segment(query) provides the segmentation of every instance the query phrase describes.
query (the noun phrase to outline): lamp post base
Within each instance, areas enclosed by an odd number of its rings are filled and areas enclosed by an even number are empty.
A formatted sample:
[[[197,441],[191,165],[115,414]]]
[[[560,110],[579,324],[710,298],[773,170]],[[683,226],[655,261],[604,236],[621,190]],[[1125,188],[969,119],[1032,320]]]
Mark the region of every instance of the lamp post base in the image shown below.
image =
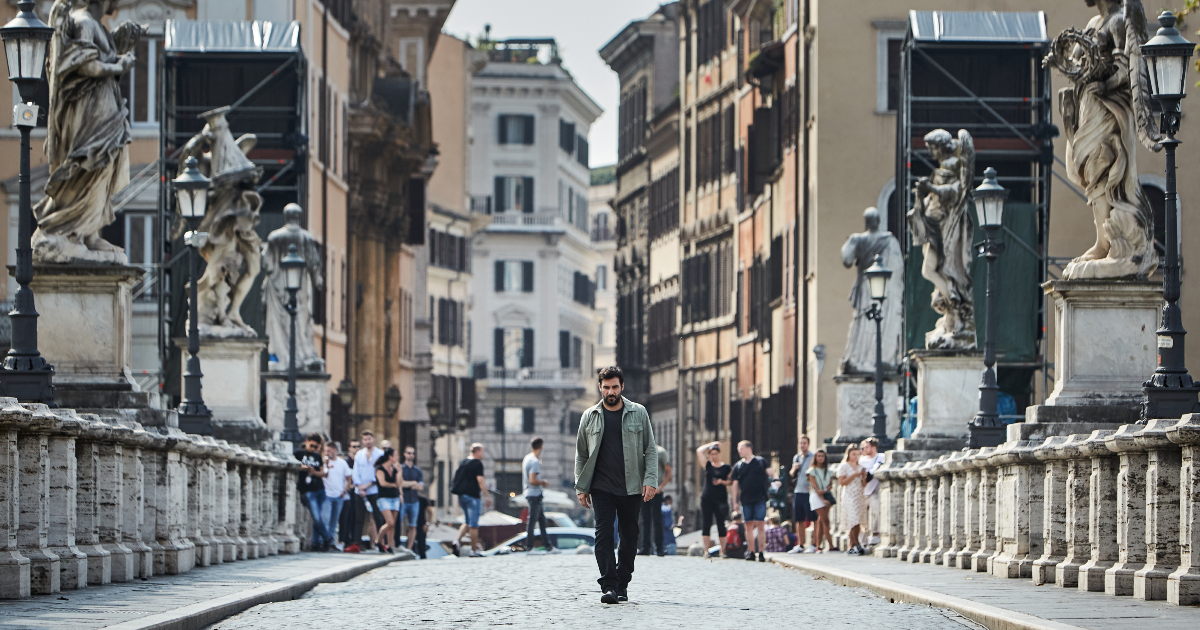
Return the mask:
[[[1142,417],[1137,424],[1143,424],[1150,419],[1178,419],[1187,414],[1200,412],[1200,403],[1197,398],[1200,394],[1200,387],[1193,384],[1181,387],[1160,387],[1149,385],[1143,387]]]
[[[53,367],[47,366],[47,369],[35,370],[18,370],[0,369],[0,396],[11,397],[23,402],[38,402],[46,404],[52,408],[58,407],[54,401],[54,387],[53,378],[55,373]]]
[[[180,430],[185,433],[199,435],[213,435],[212,418],[212,414],[210,410],[202,404],[198,405],[191,405],[181,406],[178,413],[179,425]]]
[[[989,422],[982,424],[976,424],[977,419],[968,424],[969,435],[967,449],[973,449],[987,447],[997,447],[1004,443],[1007,439],[1007,427],[999,422]]]

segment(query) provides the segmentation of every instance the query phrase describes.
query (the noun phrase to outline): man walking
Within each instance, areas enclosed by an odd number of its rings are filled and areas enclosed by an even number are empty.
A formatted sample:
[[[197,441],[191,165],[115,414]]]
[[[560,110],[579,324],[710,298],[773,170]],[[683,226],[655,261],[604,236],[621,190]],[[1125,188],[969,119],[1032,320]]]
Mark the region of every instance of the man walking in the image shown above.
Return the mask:
[[[660,525],[663,500],[663,490],[672,477],[672,469],[668,452],[660,445],[656,445],[656,450],[658,454],[658,477],[659,483],[657,491],[653,498],[642,505],[642,522],[640,555],[650,555],[653,547],[658,556],[665,556],[663,529]]]
[[[351,486],[349,490],[349,498],[343,506],[338,531],[340,539],[343,545],[343,551],[352,552],[358,552],[361,532],[363,527],[363,521],[360,514],[365,515],[366,511],[363,505],[363,498],[357,494],[357,489],[353,485],[353,474],[357,452],[362,448],[359,439],[354,439],[349,442],[346,462],[351,474]]]
[[[373,525],[369,532],[370,540],[374,540],[376,531],[384,525],[384,519],[376,503],[378,496],[378,485],[375,473],[375,464],[383,454],[383,450],[375,447],[373,433],[369,431],[363,431],[361,435],[361,442],[362,448],[355,454],[355,463],[352,473],[357,495],[361,497],[363,510],[370,512]],[[366,514],[362,513],[356,520],[360,523],[366,522]],[[361,531],[355,531],[356,542]]]
[[[858,463],[867,473],[864,491],[868,509],[868,520],[864,531],[869,527],[870,535],[861,537],[867,540],[867,546],[873,546],[879,543],[879,530],[880,502],[878,490],[879,480],[874,478],[874,473],[883,465],[885,458],[883,454],[878,452],[878,438],[870,437],[861,442],[862,451]]]
[[[746,526],[748,550],[746,556],[746,560],[754,560],[756,551],[759,562],[765,562],[765,523],[768,482],[767,464],[763,458],[754,456],[751,442],[744,440],[738,444],[738,451],[742,458],[733,468],[731,475],[733,500],[736,505],[740,501]]]
[[[301,463],[301,471],[297,479],[297,487],[312,517],[312,530],[311,549],[315,551],[325,551],[332,540],[322,519],[322,511],[325,501],[325,489],[323,480],[327,474],[324,469],[322,450],[322,437],[314,432],[306,437],[302,448],[294,451],[294,457]]]
[[[802,553],[805,548],[806,532],[810,522],[816,522],[815,513],[810,509],[809,498],[810,491],[807,472],[811,466],[814,453],[809,451],[810,442],[808,436],[802,435],[799,439],[799,451],[793,458],[793,462],[789,474],[796,479],[794,490],[792,506],[792,519],[794,523],[798,542],[788,553]]]
[[[325,444],[325,463],[327,475],[324,480],[325,502],[322,508],[322,520],[325,524],[327,536],[331,544],[336,544],[340,516],[345,502],[350,497],[350,490],[353,486],[351,469],[343,459],[339,457],[337,445],[333,441]]]
[[[594,509],[596,532],[595,556],[601,576],[598,580],[602,591],[601,601],[608,605],[628,600],[627,592],[637,554],[639,502],[648,502],[655,496],[658,486],[658,454],[649,417],[644,407],[623,398],[624,375],[618,367],[610,366],[600,371],[598,378],[602,401],[584,412],[578,428],[575,464],[575,487],[581,506]],[[614,519],[620,528],[620,550],[614,559]]]
[[[451,493],[459,496],[459,503],[464,513],[464,523],[460,528],[454,544],[456,549],[460,547],[463,536],[469,532],[471,537],[471,550],[470,557],[482,557],[483,546],[479,534],[479,520],[484,502],[490,504],[490,500],[482,461],[484,454],[483,444],[476,443],[471,445],[470,456],[462,461],[455,473],[452,483]]]
[[[403,483],[401,514],[401,535],[407,535],[407,541],[406,545],[409,550],[413,550],[415,538],[414,533],[417,526],[420,509],[420,491],[424,489],[423,472],[415,464],[416,451],[414,446],[405,446],[404,455],[404,462],[401,468]]]
[[[547,551],[551,553],[557,552],[549,538],[543,504],[543,488],[547,487],[550,483],[540,478],[540,456],[544,443],[543,438],[536,437],[530,441],[531,452],[525,456],[522,466],[523,474],[523,493],[528,505],[527,529],[525,543],[525,549],[531,552],[534,548],[533,544],[535,525],[540,526],[542,534],[542,542]]]

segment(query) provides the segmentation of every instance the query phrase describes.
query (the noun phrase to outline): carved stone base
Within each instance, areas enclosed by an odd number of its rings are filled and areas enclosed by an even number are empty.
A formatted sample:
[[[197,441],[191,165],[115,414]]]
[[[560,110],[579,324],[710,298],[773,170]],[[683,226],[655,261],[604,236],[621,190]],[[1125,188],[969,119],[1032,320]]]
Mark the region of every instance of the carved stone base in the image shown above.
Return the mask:
[[[966,445],[968,434],[968,423],[978,410],[978,389],[983,368],[981,351],[947,351],[913,350],[909,354],[916,364],[918,372],[917,380],[918,412],[917,425],[905,448],[913,447],[923,450],[946,449],[957,450]]]
[[[31,597],[30,560],[21,555],[19,551],[12,550],[0,552],[0,598],[11,599],[21,599]]]
[[[833,440],[835,444],[858,443],[874,434],[875,392],[874,375],[856,375],[836,375],[833,380],[837,383],[837,398],[838,430]],[[900,432],[899,407],[899,395],[895,378],[885,377],[883,387],[883,406],[887,416],[886,433],[888,437],[895,437]]]
[[[260,377],[261,355],[267,344],[266,340],[243,338],[201,338],[199,356],[203,375],[202,394],[205,403],[212,412],[213,437],[259,449],[270,437],[270,432],[260,417]],[[187,339],[176,338],[172,341],[182,349],[186,361]]]
[[[325,434],[329,434],[329,419],[328,415],[329,395],[327,383],[332,376],[324,373],[302,373],[298,372],[296,376],[297,423],[299,432],[302,436],[315,432]],[[287,398],[287,372],[268,372],[262,377],[266,384],[267,427],[272,431],[273,436],[278,437],[284,429],[284,414]]]

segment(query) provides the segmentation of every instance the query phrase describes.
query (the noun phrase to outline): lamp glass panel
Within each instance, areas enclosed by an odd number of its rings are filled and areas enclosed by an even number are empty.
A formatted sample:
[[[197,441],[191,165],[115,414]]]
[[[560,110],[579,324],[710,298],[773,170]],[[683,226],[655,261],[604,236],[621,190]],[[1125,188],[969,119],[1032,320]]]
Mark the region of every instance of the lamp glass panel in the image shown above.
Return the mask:
[[[288,265],[285,269],[285,273],[286,289],[299,289],[302,281],[302,273],[303,267]]]
[[[193,202],[192,191],[184,190],[177,190],[177,200],[180,214],[187,219],[196,216]]]
[[[1177,56],[1163,56],[1154,59],[1153,69],[1155,77],[1155,93],[1162,95],[1178,95],[1183,93],[1183,80],[1186,58]]]
[[[20,44],[19,40],[8,39],[4,41],[5,52],[7,61],[9,76],[10,80],[20,78]]]
[[[202,217],[206,214],[207,198],[208,190],[207,187],[202,189],[192,191],[192,195],[193,199],[192,204],[195,217]]]
[[[881,274],[868,277],[869,288],[872,299],[879,300],[886,298],[887,286],[889,279],[887,275]]]
[[[39,79],[43,76],[45,59],[48,41],[40,39],[30,39],[21,41],[21,75],[24,78]]]
[[[338,392],[339,399],[343,406],[349,407],[353,405],[355,396],[355,391],[348,389],[340,389]]]

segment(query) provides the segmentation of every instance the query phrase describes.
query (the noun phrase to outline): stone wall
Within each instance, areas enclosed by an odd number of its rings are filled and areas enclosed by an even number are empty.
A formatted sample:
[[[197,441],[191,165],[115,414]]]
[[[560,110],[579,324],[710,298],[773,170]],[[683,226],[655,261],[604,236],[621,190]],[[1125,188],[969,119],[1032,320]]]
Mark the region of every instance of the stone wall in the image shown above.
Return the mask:
[[[1031,579],[1036,583],[1184,605],[1200,605],[1200,414],[1190,414],[1179,420],[1153,420],[1143,425],[1122,425],[1118,429],[1032,440],[1011,440],[998,447],[961,451],[922,461],[902,461],[902,452],[889,453],[887,463],[875,474],[881,481],[880,543],[874,550],[875,556],[938,565],[1013,579]]]
[[[307,519],[298,520],[295,482],[299,466],[292,458],[185,433],[173,428],[146,428],[138,424],[34,404],[24,405],[11,398],[0,398],[0,599],[14,599],[165,574],[185,573],[195,567],[298,552],[308,527]]]

